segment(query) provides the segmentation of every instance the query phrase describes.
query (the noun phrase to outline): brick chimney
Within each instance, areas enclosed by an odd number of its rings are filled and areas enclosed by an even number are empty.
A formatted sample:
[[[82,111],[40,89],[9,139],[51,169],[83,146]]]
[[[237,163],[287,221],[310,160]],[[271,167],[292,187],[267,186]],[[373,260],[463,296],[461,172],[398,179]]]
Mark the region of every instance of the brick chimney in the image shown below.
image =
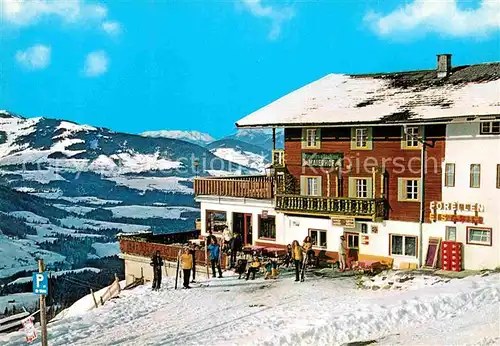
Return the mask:
[[[442,78],[448,76],[451,72],[452,65],[451,64],[451,59],[452,55],[450,54],[438,54],[437,57],[437,76],[438,78]]]

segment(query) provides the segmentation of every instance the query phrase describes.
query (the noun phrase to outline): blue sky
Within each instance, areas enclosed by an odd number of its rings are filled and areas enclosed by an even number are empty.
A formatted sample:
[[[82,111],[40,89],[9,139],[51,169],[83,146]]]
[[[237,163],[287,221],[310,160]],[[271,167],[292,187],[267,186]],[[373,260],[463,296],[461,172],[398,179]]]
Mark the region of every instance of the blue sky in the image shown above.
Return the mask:
[[[0,107],[22,115],[61,118],[132,133],[164,129],[199,130],[219,137],[233,132],[235,121],[285,94],[329,73],[360,73],[435,68],[436,53],[453,53],[453,65],[466,64],[500,60],[500,3],[496,1],[357,0],[273,1],[260,0],[190,1],[59,1],[33,0],[26,2],[0,0]]]

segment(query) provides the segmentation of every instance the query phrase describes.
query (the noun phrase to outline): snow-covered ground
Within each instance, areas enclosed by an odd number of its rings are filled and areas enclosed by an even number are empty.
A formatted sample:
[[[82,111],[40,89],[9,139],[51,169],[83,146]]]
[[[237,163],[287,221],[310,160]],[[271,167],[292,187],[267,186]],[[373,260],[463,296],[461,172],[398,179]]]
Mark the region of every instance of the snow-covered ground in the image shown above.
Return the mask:
[[[38,268],[38,264],[37,260],[39,257],[44,258],[46,264],[64,261],[65,257],[57,253],[40,249],[33,240],[25,239],[12,239],[0,233],[0,278],[9,276],[24,270],[35,270]]]
[[[155,190],[159,190],[172,192],[179,193],[189,194],[193,194],[193,189],[179,182],[188,182],[190,180],[186,178],[172,177],[141,177],[119,176],[106,178],[109,180],[113,181],[119,185],[126,186],[130,188],[135,189],[140,191]]]
[[[98,258],[102,258],[107,257],[118,255],[120,253],[120,249],[119,242],[114,242],[110,243],[93,243],[92,246],[96,251],[96,255]]]
[[[113,212],[113,217],[120,218],[125,217],[141,219],[148,218],[176,219],[181,219],[182,212],[199,212],[201,209],[190,207],[162,207],[133,205],[131,206],[121,206],[105,208]]]
[[[122,292],[121,298],[106,303],[102,308],[64,318],[48,325],[51,346],[62,345],[254,345],[339,345],[351,342],[377,340],[380,344],[421,345],[492,345],[500,343],[499,315],[500,309],[500,274],[494,274],[457,279],[435,285],[439,279],[419,280],[416,288],[409,284],[399,290],[376,290],[358,289],[356,281],[353,277],[326,278],[309,275],[303,283],[294,282],[290,272],[283,272],[281,279],[268,281],[258,278],[254,281],[239,280],[230,272],[226,272],[224,278],[211,280],[190,290],[173,290],[172,278],[168,278],[159,292],[151,292],[149,285]],[[24,345],[24,339],[20,332],[0,339],[5,346]]]
[[[23,307],[29,309],[35,307],[40,297],[36,295],[31,292],[27,293],[19,293],[2,296],[0,296],[0,311],[3,313],[7,307],[10,311],[14,307],[20,311]],[[0,346],[2,343],[0,338],[0,340]]]
[[[80,218],[70,217],[65,218],[60,220],[62,226],[70,228],[72,227],[78,230],[86,230],[90,229],[94,230],[113,229],[120,229],[124,233],[133,233],[145,231],[149,230],[151,228],[149,226],[118,223],[101,221]]]
[[[218,148],[210,151],[215,155],[221,158],[226,160],[255,170],[259,172],[264,173],[266,168],[270,165],[266,160],[264,154],[260,155],[256,153],[249,152],[245,152],[239,149],[235,148]]]
[[[91,271],[95,273],[99,273],[101,270],[97,268],[89,267],[85,267],[83,268],[71,270],[55,271],[49,271],[48,274],[52,277],[56,277],[72,273],[74,274],[83,272],[87,271]],[[29,277],[25,277],[19,278],[9,283],[8,284],[8,285],[21,284],[32,282],[32,278],[30,275]]]

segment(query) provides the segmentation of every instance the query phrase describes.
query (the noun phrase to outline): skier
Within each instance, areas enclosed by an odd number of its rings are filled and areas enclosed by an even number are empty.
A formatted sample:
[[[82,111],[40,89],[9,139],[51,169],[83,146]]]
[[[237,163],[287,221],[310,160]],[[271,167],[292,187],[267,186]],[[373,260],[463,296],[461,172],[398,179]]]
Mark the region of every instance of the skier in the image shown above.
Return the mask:
[[[190,273],[193,266],[193,258],[189,248],[184,248],[184,253],[181,257],[182,266],[183,274],[183,287],[187,289],[191,288],[189,285]]]
[[[156,251],[156,252],[153,256],[150,264],[153,268],[153,284],[152,289],[155,290],[159,290],[160,288],[161,283],[162,279],[162,274],[163,260],[160,255],[160,251]]]
[[[215,268],[217,267],[218,272],[219,274],[219,278],[222,278],[222,271],[220,265],[219,259],[220,251],[220,247],[216,242],[215,244],[211,243],[208,247],[208,250],[210,254],[210,258],[212,269],[212,275],[215,279],[216,273]]]
[[[196,271],[196,260],[195,256],[196,248],[196,244],[192,243],[191,246],[191,250],[190,248],[189,252],[192,257],[192,278],[191,283],[195,283]]]
[[[242,243],[241,239],[239,235],[240,234],[234,234],[231,243],[230,268],[234,268],[236,261],[236,257],[238,252],[241,251]]]
[[[292,243],[292,259],[295,266],[295,271],[296,277],[295,281],[298,282],[300,279],[300,269],[302,262],[303,258],[302,249],[298,241],[294,240]]]
[[[346,267],[346,251],[345,238],[343,235],[340,237],[339,250],[338,248],[340,266],[340,270],[341,272],[345,271]]]

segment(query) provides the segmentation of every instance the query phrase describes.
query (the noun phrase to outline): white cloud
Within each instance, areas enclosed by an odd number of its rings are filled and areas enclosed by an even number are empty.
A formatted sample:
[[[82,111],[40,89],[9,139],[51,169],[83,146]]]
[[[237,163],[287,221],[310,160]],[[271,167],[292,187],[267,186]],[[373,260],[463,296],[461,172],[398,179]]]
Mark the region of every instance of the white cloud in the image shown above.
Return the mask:
[[[109,65],[109,59],[107,55],[103,50],[92,52],[87,55],[85,60],[83,72],[86,77],[97,77],[102,75],[107,72]]]
[[[431,32],[458,37],[475,36],[482,36],[494,31],[500,30],[500,0],[482,0],[476,8],[472,9],[462,9],[457,6],[457,0],[414,0],[414,1],[398,8],[388,14],[383,14],[371,12],[364,19],[370,23],[375,31],[382,36],[406,33],[422,33]]]
[[[22,66],[27,69],[33,70],[38,69],[43,69],[47,67],[50,63],[51,55],[51,49],[50,47],[38,44],[28,48],[24,51],[17,51],[15,58],[18,63]]]
[[[101,4],[89,3],[85,0],[0,0],[0,16],[2,24],[20,28],[37,24],[41,19],[51,19],[56,18],[67,24],[69,23],[74,24],[78,23],[85,24],[91,24],[101,26],[106,21],[108,13],[107,7]]]
[[[268,5],[264,5],[262,0],[241,0],[241,2],[254,16],[264,18],[271,20],[272,26],[269,36],[270,39],[274,39],[278,38],[281,32],[281,27],[284,22],[293,18],[294,14],[293,10],[288,7],[284,7],[278,8],[274,6]]]
[[[111,36],[113,36],[118,35],[121,31],[121,24],[115,21],[106,21],[102,23],[102,26],[103,30]]]

